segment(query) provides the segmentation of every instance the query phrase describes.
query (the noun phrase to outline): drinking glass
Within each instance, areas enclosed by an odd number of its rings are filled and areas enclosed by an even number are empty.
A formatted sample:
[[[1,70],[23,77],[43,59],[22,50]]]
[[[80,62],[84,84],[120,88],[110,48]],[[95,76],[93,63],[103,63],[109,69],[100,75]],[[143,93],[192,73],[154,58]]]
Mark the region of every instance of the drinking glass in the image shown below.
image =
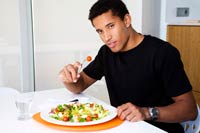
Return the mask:
[[[30,110],[34,94],[33,92],[29,92],[25,93],[20,93],[15,95],[15,101],[16,107],[18,111],[19,114],[17,119],[20,120],[27,120],[31,118]]]

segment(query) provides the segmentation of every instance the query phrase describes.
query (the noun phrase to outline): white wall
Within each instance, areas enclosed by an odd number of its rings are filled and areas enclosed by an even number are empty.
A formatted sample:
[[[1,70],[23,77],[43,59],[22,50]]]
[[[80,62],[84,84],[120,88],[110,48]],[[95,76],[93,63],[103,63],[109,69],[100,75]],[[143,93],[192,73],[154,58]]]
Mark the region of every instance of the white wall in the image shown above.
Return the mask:
[[[88,47],[83,45],[82,46],[82,42],[87,43],[93,43],[93,45],[101,45],[100,40],[97,35],[89,20],[88,19],[88,15],[90,6],[92,5],[94,1],[86,0],[82,1],[78,0],[34,0],[33,8],[34,12],[34,26],[35,34],[36,46],[45,45],[50,45],[50,44],[59,46],[60,45],[62,46],[63,44],[68,45],[75,44],[75,42],[78,47]]]
[[[15,0],[0,0],[0,70],[0,86],[6,86],[20,90],[20,82],[21,84],[20,75],[20,36],[19,9],[19,1]]]
[[[0,23],[0,46],[11,46],[15,45],[15,46],[19,45],[20,40],[19,27],[19,12],[18,1],[16,0],[0,0],[0,18],[1,16]]]
[[[160,8],[161,3],[160,0],[124,0],[125,4],[126,4],[128,9],[130,12],[132,19],[132,24],[134,29],[136,29],[136,31],[141,33],[144,34],[150,34],[154,36],[159,37],[160,33],[160,14],[161,6]]]
[[[142,17],[142,33],[145,34],[150,34],[154,36],[159,37],[160,33],[160,9],[161,11],[160,7],[161,3],[160,0],[143,0],[142,9],[143,9],[142,12],[143,10]]]
[[[162,0],[161,3],[161,11],[160,28],[160,38],[164,40],[166,40],[167,25],[170,24],[182,24],[180,25],[189,24],[196,24],[196,21],[192,21],[195,20],[200,20],[200,0]],[[190,9],[190,15],[187,17],[176,17],[176,8],[179,7],[189,7]],[[193,22],[195,23],[190,23]]]
[[[167,0],[166,3],[166,22],[169,23],[182,23],[192,20],[200,20],[200,0]],[[189,16],[187,17],[176,17],[176,8],[178,7],[189,7]]]
[[[58,46],[63,44],[68,45],[76,43],[80,43],[79,47],[88,47],[86,46],[81,45],[82,42],[95,45],[99,47],[102,43],[95,30],[88,19],[89,10],[91,6],[95,1],[91,1],[89,0],[85,1],[75,0],[41,0],[34,0],[34,24],[35,22],[34,28],[36,33],[35,34],[36,43],[40,45],[46,45],[55,44],[55,42]],[[125,4],[126,3],[132,17],[132,23],[135,29],[140,32],[142,31],[142,12],[140,7],[142,6],[142,1],[140,0],[124,0]]]
[[[58,76],[59,71],[67,64],[72,63],[76,61],[82,61],[87,54],[91,54],[99,48],[102,44],[95,30],[88,19],[89,10],[94,1],[86,0],[87,1],[73,0],[34,0],[33,6],[34,22],[35,49],[35,53],[36,85],[36,90],[50,89],[54,88],[63,87],[62,83],[59,81]]]
[[[142,33],[142,12],[143,14],[142,7],[142,0],[123,0],[127,7],[131,16],[132,20],[132,25],[136,31]]]
[[[167,25],[166,20],[166,0],[162,0],[161,3],[160,18],[160,38],[164,40],[166,40]]]

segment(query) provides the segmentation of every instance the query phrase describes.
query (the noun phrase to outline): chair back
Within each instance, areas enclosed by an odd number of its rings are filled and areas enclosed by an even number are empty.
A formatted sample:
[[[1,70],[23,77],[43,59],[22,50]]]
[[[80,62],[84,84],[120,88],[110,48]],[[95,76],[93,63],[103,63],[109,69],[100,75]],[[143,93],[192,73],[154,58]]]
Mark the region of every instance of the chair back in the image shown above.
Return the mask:
[[[197,118],[193,121],[189,121],[183,122],[181,124],[184,128],[185,133],[200,133],[200,109],[198,105],[197,106],[198,110],[198,114]]]

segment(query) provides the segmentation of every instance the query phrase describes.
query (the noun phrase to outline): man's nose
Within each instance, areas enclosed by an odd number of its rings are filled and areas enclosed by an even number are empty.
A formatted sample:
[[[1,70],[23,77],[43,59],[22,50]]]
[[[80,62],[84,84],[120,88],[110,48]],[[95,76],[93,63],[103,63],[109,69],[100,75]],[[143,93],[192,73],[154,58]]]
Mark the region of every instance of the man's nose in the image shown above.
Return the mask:
[[[109,32],[105,32],[104,35],[104,37],[105,41],[109,41],[112,37],[110,33]]]

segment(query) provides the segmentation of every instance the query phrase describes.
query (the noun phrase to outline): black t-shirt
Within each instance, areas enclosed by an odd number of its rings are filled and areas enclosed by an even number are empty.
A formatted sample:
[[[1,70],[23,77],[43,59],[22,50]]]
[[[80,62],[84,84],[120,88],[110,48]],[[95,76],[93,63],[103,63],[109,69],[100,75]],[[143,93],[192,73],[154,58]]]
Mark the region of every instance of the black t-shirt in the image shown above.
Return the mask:
[[[136,47],[128,51],[123,52],[113,53],[106,45],[102,46],[94,60],[84,69],[84,72],[90,77],[98,80],[105,76],[105,78],[109,94],[110,100],[112,105],[116,107],[120,105],[125,103],[130,102],[138,106],[143,107],[165,106],[170,104],[174,102],[172,98],[173,97],[180,95],[191,90],[192,88],[183,68],[183,64],[180,58],[180,55],[177,49],[170,44],[157,38],[150,36],[145,36],[143,41]]]

